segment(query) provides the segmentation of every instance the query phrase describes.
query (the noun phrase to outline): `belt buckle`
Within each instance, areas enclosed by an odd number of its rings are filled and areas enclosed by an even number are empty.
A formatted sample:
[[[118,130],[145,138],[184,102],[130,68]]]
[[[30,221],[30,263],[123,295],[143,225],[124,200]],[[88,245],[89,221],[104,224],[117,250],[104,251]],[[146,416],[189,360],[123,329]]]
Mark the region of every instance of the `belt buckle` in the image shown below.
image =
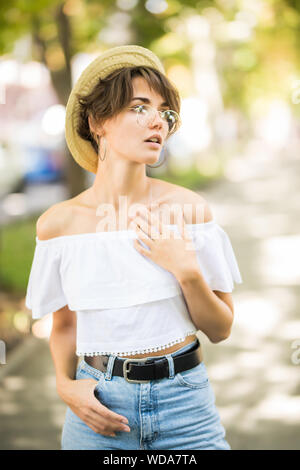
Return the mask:
[[[146,358],[141,358],[143,359],[125,359],[124,363],[123,364],[123,374],[126,381],[130,383],[147,383],[151,381],[149,380],[139,380],[129,379],[128,376],[128,372],[130,372],[130,366],[129,364],[129,369],[127,369],[126,365],[131,362],[143,362],[145,363],[150,360]]]

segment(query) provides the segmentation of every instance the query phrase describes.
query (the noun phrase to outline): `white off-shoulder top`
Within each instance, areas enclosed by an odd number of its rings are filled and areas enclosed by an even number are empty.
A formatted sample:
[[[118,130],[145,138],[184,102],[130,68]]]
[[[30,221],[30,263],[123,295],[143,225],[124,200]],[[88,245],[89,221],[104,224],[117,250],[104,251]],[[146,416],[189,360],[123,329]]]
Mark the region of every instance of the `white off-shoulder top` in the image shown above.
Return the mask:
[[[99,232],[60,236],[46,240],[40,240],[36,236],[36,245],[28,283],[25,304],[32,312],[32,317],[36,319],[55,311],[66,305],[77,314],[77,345],[76,352],[77,356],[110,355],[127,356],[161,350],[180,342],[197,331],[190,315],[179,283],[174,275],[136,250],[133,240],[138,237],[134,230],[120,230],[118,231]],[[194,243],[201,272],[211,289],[226,292],[232,292],[235,283],[243,283],[229,237],[215,220],[204,223],[186,225]],[[177,225],[166,225],[172,230],[178,231]],[[140,238],[139,243],[148,248]]]

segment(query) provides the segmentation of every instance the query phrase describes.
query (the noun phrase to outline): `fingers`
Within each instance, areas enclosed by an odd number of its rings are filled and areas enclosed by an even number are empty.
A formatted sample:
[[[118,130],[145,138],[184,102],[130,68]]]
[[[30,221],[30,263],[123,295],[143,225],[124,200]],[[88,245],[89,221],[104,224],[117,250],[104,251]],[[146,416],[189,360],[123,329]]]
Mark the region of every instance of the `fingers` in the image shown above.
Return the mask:
[[[132,225],[133,228],[141,239],[145,240],[145,243],[153,241],[151,239],[153,235],[152,228],[150,224],[145,220],[140,217],[136,217],[135,220],[132,221],[130,225]]]
[[[105,435],[111,435],[116,433],[114,432],[130,432],[130,427],[124,424],[119,421],[118,422],[114,421],[109,418],[102,416],[95,412],[91,410],[86,417],[85,422],[96,432]]]
[[[140,238],[145,240],[145,243],[149,242],[151,246],[151,241],[160,238],[162,234],[165,236],[170,233],[166,226],[162,222],[159,217],[151,213],[147,209],[146,213],[142,212],[138,213],[135,217],[131,218],[131,224],[133,224],[133,228],[138,231]]]
[[[92,410],[99,414],[100,411],[101,415],[107,418],[118,422],[122,422],[126,424],[128,424],[128,420],[126,417],[114,412],[106,407],[97,399],[95,395],[93,395],[93,404],[91,407]],[[95,384],[94,391],[99,382],[97,381],[96,381],[96,386]]]
[[[99,402],[98,402],[101,407],[101,416],[106,419],[118,423],[124,423],[128,424],[128,419],[125,417],[114,412],[110,410]],[[95,409],[93,408],[94,411],[99,414],[99,409],[97,408]]]
[[[95,426],[99,429],[101,434],[103,430],[105,433],[106,431],[109,435],[116,431],[130,432],[130,427],[126,425],[129,423],[127,418],[112,411],[103,405],[97,400],[97,406],[93,406],[91,409],[91,413],[89,416],[93,421]]]
[[[130,432],[130,427],[123,423],[129,423],[126,417],[112,411],[107,408],[99,402],[94,393],[96,387],[98,382],[94,380],[86,379],[78,379],[76,385],[79,389],[78,396],[78,400],[76,404],[70,403],[69,404],[70,409],[85,423],[95,432],[109,436],[116,436],[114,432]],[[86,399],[86,393],[89,388],[92,392],[88,394],[88,399]]]
[[[177,226],[179,229],[180,234],[184,240],[185,239],[186,239],[188,235],[187,227],[186,226],[183,216],[179,216],[181,217],[177,218]]]
[[[108,419],[118,422],[123,422],[127,424],[128,424],[128,420],[126,417],[114,412],[106,407],[95,397],[95,401],[92,406],[91,409],[95,412]]]

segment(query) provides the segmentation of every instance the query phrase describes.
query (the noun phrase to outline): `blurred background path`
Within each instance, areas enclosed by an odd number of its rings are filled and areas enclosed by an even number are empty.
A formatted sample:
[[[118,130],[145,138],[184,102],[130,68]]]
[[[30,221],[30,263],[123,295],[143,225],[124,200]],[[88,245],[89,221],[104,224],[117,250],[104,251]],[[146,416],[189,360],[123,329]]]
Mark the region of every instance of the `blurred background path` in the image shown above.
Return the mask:
[[[217,183],[208,189],[200,192],[209,201],[216,219],[229,235],[238,261],[244,283],[236,287],[233,293],[235,309],[235,320],[231,336],[227,341],[212,345],[203,334],[198,334],[204,350],[204,358],[215,393],[217,406],[232,449],[299,449],[300,435],[300,387],[299,362],[300,355],[291,345],[298,339],[300,344],[300,323],[298,315],[300,297],[299,286],[299,263],[295,266],[294,261],[299,252],[299,199],[296,192],[300,182],[300,163],[291,149],[271,157],[254,154],[245,158],[233,159],[227,170],[226,179]],[[65,406],[56,394],[54,369],[47,340],[30,337],[7,357],[7,365],[0,366],[1,419],[0,440],[0,449],[59,449],[60,434],[64,418]]]

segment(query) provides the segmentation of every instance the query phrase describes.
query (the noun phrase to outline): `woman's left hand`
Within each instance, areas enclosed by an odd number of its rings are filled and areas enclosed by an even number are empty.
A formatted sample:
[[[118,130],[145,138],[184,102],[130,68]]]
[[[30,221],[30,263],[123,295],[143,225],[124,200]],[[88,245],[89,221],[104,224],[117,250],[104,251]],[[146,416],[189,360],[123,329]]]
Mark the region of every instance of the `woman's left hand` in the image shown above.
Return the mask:
[[[135,231],[138,238],[134,240],[134,246],[138,251],[170,272],[178,279],[182,273],[199,270],[199,266],[196,255],[195,247],[192,238],[187,231],[186,225],[182,216],[179,224],[177,223],[179,230],[179,234],[172,230],[169,230],[167,226],[160,221],[158,217],[146,209],[136,215],[132,220],[130,224]],[[148,248],[144,248],[137,239],[141,239]]]

